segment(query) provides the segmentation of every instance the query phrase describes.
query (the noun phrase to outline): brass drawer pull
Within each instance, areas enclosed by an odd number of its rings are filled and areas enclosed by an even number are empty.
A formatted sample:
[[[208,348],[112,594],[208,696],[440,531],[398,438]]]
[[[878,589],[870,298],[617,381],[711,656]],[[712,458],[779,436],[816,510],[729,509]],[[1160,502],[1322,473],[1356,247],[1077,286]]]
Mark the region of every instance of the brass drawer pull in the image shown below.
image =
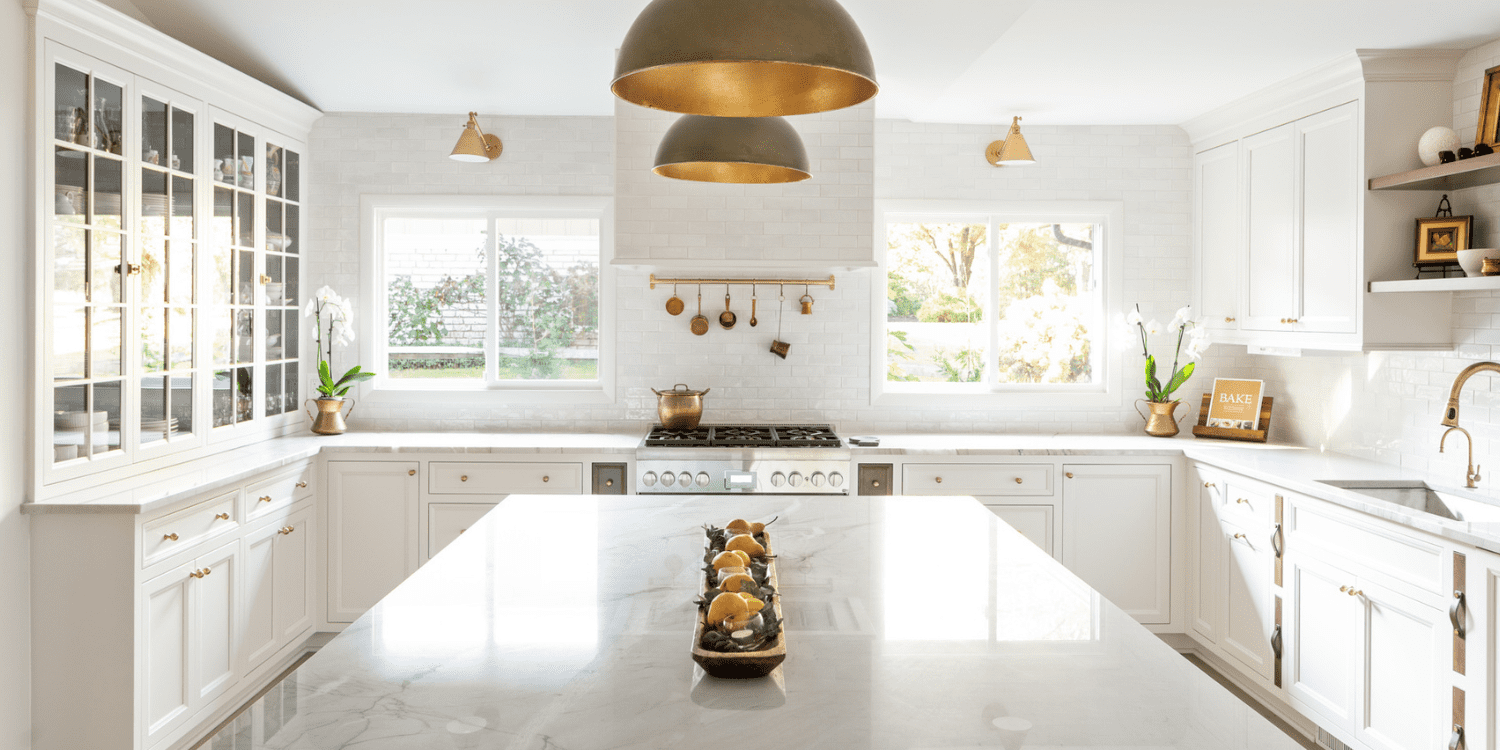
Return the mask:
[[[1449,609],[1450,620],[1453,626],[1454,634],[1461,638],[1466,638],[1466,632],[1465,624],[1466,616],[1466,600],[1464,592],[1460,590],[1454,590],[1454,601]]]
[[[292,533],[296,530],[294,526],[285,526],[278,530],[278,534],[283,535],[287,535]]]
[[[1065,477],[1070,479],[1074,477],[1073,473],[1069,472],[1065,472]]]
[[[466,475],[461,475],[460,479],[462,483],[463,482],[467,482],[468,480],[468,476]]]
[[[941,484],[943,480],[942,477],[939,476],[934,479],[937,484]]]
[[[606,479],[605,484],[605,486],[610,487],[614,485],[613,479]]]
[[[1226,317],[1224,322],[1229,323],[1235,322],[1237,318],[1231,317]]]
[[[298,488],[306,488],[308,485],[306,481],[299,481],[294,485]]]
[[[1205,482],[1203,486],[1206,488],[1216,488],[1216,484],[1211,482]]]
[[[415,469],[410,469],[408,472],[408,476],[413,476],[417,473]]]
[[[464,528],[466,529],[460,529],[458,532],[459,535],[461,535],[468,529]]]
[[[550,482],[550,476],[544,475],[542,479],[544,483]]]
[[[1022,484],[1023,482],[1023,478],[1021,477],[1015,477],[1014,481],[1018,484]]]
[[[258,502],[270,502],[274,499],[270,496],[261,496],[258,500]]]
[[[1232,538],[1239,539],[1247,539],[1246,535],[1242,533],[1235,533]]]
[[[881,485],[880,481],[878,480],[872,480],[872,486],[876,488],[880,487]]]
[[[1351,586],[1341,586],[1340,591],[1352,597],[1363,596],[1363,592]]]
[[[179,537],[175,532],[173,533],[168,533],[163,536],[163,541],[178,541]]]
[[[220,513],[216,514],[214,518],[218,520],[229,520],[230,516],[228,513]]]
[[[204,577],[205,573],[200,570],[195,570],[189,573],[191,578],[200,579]]]
[[[1249,500],[1245,498],[1237,498],[1236,501],[1237,504],[1250,504]]]

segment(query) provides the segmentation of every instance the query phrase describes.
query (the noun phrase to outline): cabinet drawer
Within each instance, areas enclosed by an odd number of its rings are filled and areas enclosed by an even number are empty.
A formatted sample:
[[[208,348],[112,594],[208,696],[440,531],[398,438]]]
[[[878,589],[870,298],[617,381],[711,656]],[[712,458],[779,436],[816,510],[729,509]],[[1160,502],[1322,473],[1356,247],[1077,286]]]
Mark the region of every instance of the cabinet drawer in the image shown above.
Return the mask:
[[[858,468],[858,489],[857,494],[871,496],[887,496],[893,494],[893,464],[860,464]]]
[[[1218,494],[1223,510],[1223,517],[1242,523],[1251,522],[1258,526],[1270,524],[1273,520],[1276,489],[1263,484],[1232,475],[1222,475],[1223,491]]]
[[[512,494],[526,493],[575,494],[582,493],[582,463],[515,463],[483,462],[432,462],[429,467],[429,491],[433,494]]]
[[[1370,524],[1358,523],[1339,514],[1323,512],[1321,508],[1314,509],[1300,501],[1292,505],[1288,549],[1307,553],[1310,547],[1320,548],[1361,565],[1349,566],[1362,578],[1369,572],[1377,572],[1388,578],[1414,585],[1422,591],[1437,595],[1443,591],[1442,549],[1437,545],[1404,535],[1398,531]]]
[[[903,494],[948,495],[1044,496],[1053,494],[1052,479],[1054,468],[1051,464],[905,464],[903,468]]]
[[[496,504],[433,503],[428,506],[428,538],[426,557],[430,560],[496,506]]]
[[[239,513],[236,505],[240,497],[240,491],[236,490],[159,519],[145,523],[142,527],[142,567],[156,563],[203,540],[237,528]]]
[[[251,522],[270,513],[288,508],[297,500],[310,497],[314,494],[311,477],[313,471],[312,464],[299,467],[278,473],[268,478],[247,486],[245,492],[245,522]]]

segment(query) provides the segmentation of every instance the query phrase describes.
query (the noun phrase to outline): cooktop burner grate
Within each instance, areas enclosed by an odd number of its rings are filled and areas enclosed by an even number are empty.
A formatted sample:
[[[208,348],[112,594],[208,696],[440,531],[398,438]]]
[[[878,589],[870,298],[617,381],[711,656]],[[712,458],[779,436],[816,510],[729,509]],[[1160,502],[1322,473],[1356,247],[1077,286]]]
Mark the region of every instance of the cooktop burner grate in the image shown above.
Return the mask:
[[[692,429],[671,429],[655,426],[643,441],[643,447],[776,447],[841,448],[843,443],[829,425],[702,425]]]

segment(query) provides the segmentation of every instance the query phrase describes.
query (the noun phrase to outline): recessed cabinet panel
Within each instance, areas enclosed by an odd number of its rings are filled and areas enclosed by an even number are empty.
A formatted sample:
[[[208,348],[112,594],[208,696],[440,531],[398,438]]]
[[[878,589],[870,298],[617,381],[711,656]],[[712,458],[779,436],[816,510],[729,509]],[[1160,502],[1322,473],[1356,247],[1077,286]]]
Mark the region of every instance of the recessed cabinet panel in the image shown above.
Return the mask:
[[[1300,330],[1333,333],[1355,333],[1359,266],[1352,261],[1358,256],[1360,180],[1356,105],[1352,103],[1297,121],[1300,160],[1301,220],[1300,257],[1301,311],[1295,314]]]
[[[1216,644],[1220,638],[1224,614],[1224,541],[1218,515],[1226,484],[1221,474],[1199,468],[1195,473],[1196,486],[1193,496],[1194,541],[1193,556],[1189,571],[1189,614],[1190,624],[1198,638],[1210,644]]]
[[[583,465],[579,463],[511,463],[485,462],[431,462],[430,467],[429,491],[434,494],[481,494],[496,495],[525,493],[568,494],[582,492]]]
[[[428,534],[427,559],[431,559],[476,523],[497,504],[432,503],[428,507]]]
[[[189,683],[189,626],[190,608],[189,591],[191,565],[182,565],[168,571],[144,584],[141,594],[144,601],[144,644],[143,655],[145,722],[144,733],[148,742],[166,734],[187,716],[190,704]]]
[[[328,621],[351,623],[407,578],[417,567],[417,474],[418,464],[414,462],[375,462],[329,461],[327,465],[328,507]]]
[[[1049,495],[1053,493],[1051,480],[1056,468],[1049,464],[961,464],[957,463],[931,464],[908,463],[903,466],[903,490],[904,494],[929,495]]]
[[[1301,704],[1315,711],[1335,727],[1352,731],[1355,723],[1355,706],[1363,648],[1362,605],[1347,593],[1348,587],[1356,584],[1355,575],[1304,557],[1293,565],[1290,584],[1293,601],[1293,618],[1290,642],[1293,655],[1288,689]]]
[[[1266,679],[1271,679],[1272,663],[1271,632],[1273,625],[1273,604],[1271,583],[1272,555],[1268,536],[1241,527],[1225,523],[1222,530],[1225,568],[1225,614],[1222,647],[1252,672]]]
[[[272,524],[276,529],[276,543],[274,572],[275,590],[275,618],[278,648],[290,642],[313,626],[313,566],[315,547],[314,513],[311,506],[292,514],[284,524]]]
[[[238,610],[239,540],[230,543],[199,558],[195,563],[198,575],[191,585],[194,604],[193,637],[194,706],[211,701],[232,686],[237,676],[236,631]]]
[[[1451,662],[1446,653],[1449,646],[1447,614],[1361,580],[1355,599],[1362,605],[1366,633],[1364,691],[1366,706],[1357,736],[1379,750],[1416,750],[1441,746],[1447,737],[1445,717],[1447,689],[1445,675]]]
[[[1166,465],[1065,465],[1063,485],[1063,561],[1065,566],[1105,597],[1144,624],[1163,624],[1171,622],[1171,467]]]
[[[1240,180],[1239,169],[1239,145],[1236,141],[1196,155],[1196,185],[1198,248],[1198,310],[1205,328],[1235,331],[1241,314],[1239,298],[1242,260],[1244,256],[1243,237],[1239,223]]]
[[[250,533],[245,539],[243,615],[240,644],[243,668],[247,671],[258,666],[275,651],[278,645],[275,617],[276,584],[275,577],[275,550],[278,533],[276,526],[266,526]]]
[[[1247,185],[1245,233],[1247,237],[1246,316],[1241,327],[1257,330],[1289,330],[1287,320],[1297,316],[1297,290],[1300,282],[1296,260],[1296,183],[1294,126],[1289,124],[1243,139],[1242,148]]]
[[[986,503],[985,507],[1050,556],[1057,557],[1054,548],[1054,508],[1050,505],[1011,505]],[[979,498],[981,502],[985,502],[985,498]]]

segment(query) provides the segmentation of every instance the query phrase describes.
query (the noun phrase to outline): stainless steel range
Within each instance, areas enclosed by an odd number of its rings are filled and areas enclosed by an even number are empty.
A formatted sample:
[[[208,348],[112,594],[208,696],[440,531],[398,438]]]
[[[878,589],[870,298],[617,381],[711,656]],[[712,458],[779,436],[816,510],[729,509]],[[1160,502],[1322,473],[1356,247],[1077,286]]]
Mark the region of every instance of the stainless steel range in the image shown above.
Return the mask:
[[[636,494],[848,494],[848,471],[852,454],[828,425],[702,425],[691,429],[653,428],[637,451]]]

